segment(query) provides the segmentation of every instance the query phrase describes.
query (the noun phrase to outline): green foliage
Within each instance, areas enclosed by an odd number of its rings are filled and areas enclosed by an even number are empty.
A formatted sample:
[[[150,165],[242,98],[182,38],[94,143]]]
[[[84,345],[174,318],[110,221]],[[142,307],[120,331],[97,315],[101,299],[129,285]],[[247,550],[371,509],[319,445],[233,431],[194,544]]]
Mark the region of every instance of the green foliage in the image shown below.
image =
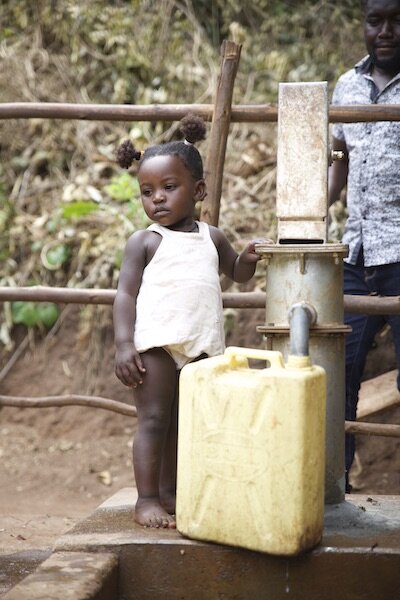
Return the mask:
[[[45,254],[45,259],[48,264],[46,266],[57,269],[67,262],[70,258],[71,252],[68,246],[64,244],[60,244],[52,247],[47,250]]]
[[[37,305],[38,321],[42,323],[47,329],[54,325],[59,315],[59,311],[56,305],[52,303],[41,303]]]
[[[91,213],[99,209],[99,205],[92,201],[80,201],[67,204],[62,207],[62,215],[64,219],[69,220],[78,219]]]
[[[122,172],[112,178],[111,183],[103,188],[111,198],[118,202],[122,202],[126,204],[126,209],[125,216],[132,224],[133,230],[140,229],[147,227],[150,222],[144,211],[140,198],[140,190],[137,178],[132,176],[126,172]],[[122,251],[118,251],[115,257],[115,264],[119,269],[122,259]]]
[[[114,265],[119,271],[120,269],[122,264],[123,254],[122,250],[118,250],[115,255],[114,260]]]
[[[140,195],[140,191],[139,186],[137,179],[133,177],[127,172],[124,172],[120,174],[113,177],[110,184],[104,187],[105,191],[109,194],[111,198],[118,201],[125,202],[137,197]]]
[[[22,324],[29,328],[39,326],[43,326],[49,328],[55,323],[59,315],[59,311],[56,305],[52,303],[41,303],[18,301],[16,301],[11,304],[12,319],[15,324]]]
[[[135,229],[144,229],[151,223],[145,212],[142,205],[141,200],[135,199],[131,201],[130,200],[126,216],[135,226]]]

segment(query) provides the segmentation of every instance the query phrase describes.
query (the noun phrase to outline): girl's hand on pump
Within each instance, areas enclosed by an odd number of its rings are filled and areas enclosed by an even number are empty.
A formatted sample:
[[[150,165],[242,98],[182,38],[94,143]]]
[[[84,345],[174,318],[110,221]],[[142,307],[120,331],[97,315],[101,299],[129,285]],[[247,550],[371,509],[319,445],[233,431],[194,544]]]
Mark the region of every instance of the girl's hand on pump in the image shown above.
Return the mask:
[[[255,249],[257,244],[273,245],[274,244],[273,240],[269,239],[255,239],[248,242],[243,250],[240,255],[241,261],[248,263],[252,263],[257,262],[261,259],[261,255],[257,253]]]

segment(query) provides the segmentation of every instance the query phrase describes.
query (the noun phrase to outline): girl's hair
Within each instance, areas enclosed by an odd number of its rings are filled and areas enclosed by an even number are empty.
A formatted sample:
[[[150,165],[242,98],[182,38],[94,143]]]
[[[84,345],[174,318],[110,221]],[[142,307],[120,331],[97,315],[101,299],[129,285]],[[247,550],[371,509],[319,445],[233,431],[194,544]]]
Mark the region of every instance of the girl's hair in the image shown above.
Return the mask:
[[[143,163],[146,159],[157,156],[168,155],[178,156],[182,161],[196,181],[204,177],[202,158],[198,150],[194,145],[198,141],[205,138],[206,125],[202,118],[193,114],[188,114],[180,120],[180,130],[185,137],[185,141],[175,141],[163,144],[155,145],[148,147],[143,153],[136,150],[131,141],[129,140],[124,141],[118,148],[117,153],[117,161],[122,168],[128,169],[132,164],[134,160],[139,160]]]

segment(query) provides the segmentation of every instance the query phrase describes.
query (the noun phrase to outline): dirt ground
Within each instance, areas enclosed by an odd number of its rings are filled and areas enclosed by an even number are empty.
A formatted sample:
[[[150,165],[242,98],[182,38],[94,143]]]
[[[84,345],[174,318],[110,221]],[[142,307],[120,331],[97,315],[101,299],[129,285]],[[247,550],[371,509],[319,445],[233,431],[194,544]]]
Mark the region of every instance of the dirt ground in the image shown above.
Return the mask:
[[[30,549],[49,549],[59,536],[120,488],[134,485],[131,463],[132,441],[136,423],[134,418],[101,409],[72,406],[59,408],[31,409],[4,408],[0,410],[0,554],[9,554]],[[130,394],[113,374],[113,344],[109,307],[87,309],[78,323],[79,308],[70,306],[64,311],[61,327],[40,342],[34,340],[0,383],[2,394],[29,397],[72,393],[102,396],[131,404]],[[369,494],[400,494],[400,440],[393,438],[373,438],[359,437],[359,449],[353,479],[356,489]],[[255,332],[255,324],[263,322],[263,311],[243,311],[239,312],[234,332],[227,334],[227,344],[262,347],[261,335]],[[372,376],[394,368],[394,358],[388,337],[384,335],[372,352],[368,367],[368,375]],[[400,409],[395,409],[370,420],[397,423],[400,419]]]

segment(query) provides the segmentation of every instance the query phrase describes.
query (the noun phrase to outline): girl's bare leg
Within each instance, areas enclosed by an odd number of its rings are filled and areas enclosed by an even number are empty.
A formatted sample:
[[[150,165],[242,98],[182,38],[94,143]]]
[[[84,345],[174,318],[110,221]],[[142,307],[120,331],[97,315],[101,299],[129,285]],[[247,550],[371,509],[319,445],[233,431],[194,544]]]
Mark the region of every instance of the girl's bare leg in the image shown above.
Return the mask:
[[[176,508],[176,488],[177,466],[177,450],[178,428],[178,412],[179,402],[178,391],[180,370],[177,374],[176,394],[171,413],[171,419],[161,464],[160,483],[160,496],[161,504],[169,514],[175,514]],[[192,361],[195,362],[202,359],[207,358],[207,354],[202,354]]]
[[[175,520],[161,505],[159,490],[162,457],[166,442],[171,420],[171,415],[177,391],[177,375],[175,363],[169,354],[161,348],[154,348],[142,354],[143,363],[146,369],[142,384],[135,389],[135,397],[138,419],[138,428],[134,438],[133,451],[133,458],[135,475],[138,492],[138,499],[135,509],[135,519],[139,524],[150,527],[156,527],[173,528],[177,526]]]
[[[175,514],[176,504],[176,486],[177,464],[177,447],[178,425],[178,385],[177,383],[175,399],[172,408],[170,425],[168,430],[161,464],[160,481],[159,486],[160,500],[162,505],[169,514]]]

